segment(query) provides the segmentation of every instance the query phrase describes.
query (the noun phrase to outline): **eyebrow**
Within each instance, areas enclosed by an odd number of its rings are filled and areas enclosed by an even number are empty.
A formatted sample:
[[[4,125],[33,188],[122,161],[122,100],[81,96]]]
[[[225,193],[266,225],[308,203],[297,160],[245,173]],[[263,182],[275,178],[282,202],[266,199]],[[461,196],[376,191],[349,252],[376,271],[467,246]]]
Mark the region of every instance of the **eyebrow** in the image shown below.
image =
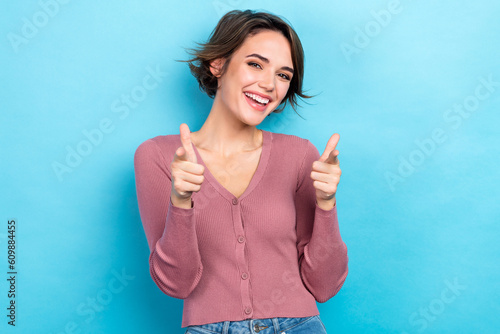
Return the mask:
[[[251,57],[256,57],[263,61],[263,62],[268,63],[269,63],[269,59],[266,58],[261,55],[253,53],[247,56],[246,57],[246,58]],[[287,66],[284,66],[280,69],[286,70],[294,74],[294,69]]]

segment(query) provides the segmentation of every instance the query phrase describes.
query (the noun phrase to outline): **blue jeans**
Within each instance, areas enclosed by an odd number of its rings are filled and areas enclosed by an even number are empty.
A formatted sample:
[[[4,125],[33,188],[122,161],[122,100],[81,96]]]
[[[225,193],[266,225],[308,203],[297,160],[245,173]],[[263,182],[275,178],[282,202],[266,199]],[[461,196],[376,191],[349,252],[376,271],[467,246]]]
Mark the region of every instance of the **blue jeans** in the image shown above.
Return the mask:
[[[254,319],[239,321],[225,321],[193,326],[187,326],[185,334],[272,334],[327,334],[326,329],[323,323],[320,319],[319,315],[316,316],[292,318],[280,317],[261,319]]]

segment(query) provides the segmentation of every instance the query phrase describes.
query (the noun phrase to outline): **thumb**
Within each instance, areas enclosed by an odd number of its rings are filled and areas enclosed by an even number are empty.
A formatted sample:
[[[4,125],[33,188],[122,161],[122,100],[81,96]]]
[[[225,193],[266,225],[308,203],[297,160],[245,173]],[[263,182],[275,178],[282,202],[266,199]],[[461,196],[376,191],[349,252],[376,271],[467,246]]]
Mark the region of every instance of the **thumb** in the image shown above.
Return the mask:
[[[196,155],[194,151],[193,145],[191,141],[191,134],[188,126],[185,122],[180,125],[180,137],[182,145],[182,147],[185,153],[186,159],[188,161],[195,163],[197,163],[197,159]]]
[[[340,137],[338,133],[334,133],[330,138],[328,141],[324,151],[322,155],[320,156],[319,161],[331,163],[335,163],[337,160],[336,161],[336,157],[338,154],[338,150],[335,149],[339,141]]]

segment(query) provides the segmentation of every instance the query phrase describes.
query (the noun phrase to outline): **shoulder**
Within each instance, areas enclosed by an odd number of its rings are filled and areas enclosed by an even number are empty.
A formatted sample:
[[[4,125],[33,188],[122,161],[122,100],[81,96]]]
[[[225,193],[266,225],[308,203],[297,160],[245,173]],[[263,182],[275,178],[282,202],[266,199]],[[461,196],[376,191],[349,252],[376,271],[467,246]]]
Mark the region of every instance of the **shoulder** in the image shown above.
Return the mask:
[[[144,141],[136,148],[134,156],[135,161],[139,160],[150,159],[163,159],[166,161],[172,160],[176,149],[181,145],[180,136],[179,134],[173,134],[169,135],[159,135],[148,139]]]
[[[319,159],[320,156],[318,150],[310,140],[294,135],[279,133],[272,133],[272,141],[271,158],[272,162],[281,168],[285,165],[288,170],[296,175],[298,185],[309,173],[312,167],[313,162]]]
[[[295,135],[291,135],[280,133],[272,133],[273,142],[271,155],[274,162],[282,168],[285,167],[296,175],[296,189],[298,188],[311,172],[313,162],[319,159],[319,153],[317,149],[310,140]]]
[[[292,155],[296,159],[302,161],[307,155],[314,156],[319,153],[317,149],[313,143],[309,140],[295,135],[279,133],[271,132],[273,140],[273,147],[279,148],[281,150],[286,150],[288,155]]]

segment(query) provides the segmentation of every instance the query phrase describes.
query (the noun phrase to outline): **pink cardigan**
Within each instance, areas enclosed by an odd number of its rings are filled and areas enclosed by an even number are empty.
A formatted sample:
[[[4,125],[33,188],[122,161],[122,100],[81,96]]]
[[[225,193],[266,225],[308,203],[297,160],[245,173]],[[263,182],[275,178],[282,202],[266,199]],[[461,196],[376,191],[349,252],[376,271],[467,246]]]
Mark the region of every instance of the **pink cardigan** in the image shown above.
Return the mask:
[[[296,136],[264,131],[262,151],[258,166],[248,187],[238,199],[216,180],[202,160],[195,146],[193,145],[199,163],[205,167],[205,178],[200,191],[192,194],[193,207],[188,209],[173,206],[170,199],[171,189],[171,177],[170,166],[176,149],[182,145],[178,134],[159,136],[146,140],[137,148],[134,158],[136,188],[140,214],[150,251],[149,262],[150,274],[159,289],[169,296],[184,300],[182,327],[224,321],[279,317],[306,317],[320,314],[315,301],[325,302],[334,296],[342,286],[348,273],[347,248],[340,235],[337,217],[337,207],[326,211],[316,204],[315,192],[310,175],[313,163],[320,156],[316,147],[308,140]]]

